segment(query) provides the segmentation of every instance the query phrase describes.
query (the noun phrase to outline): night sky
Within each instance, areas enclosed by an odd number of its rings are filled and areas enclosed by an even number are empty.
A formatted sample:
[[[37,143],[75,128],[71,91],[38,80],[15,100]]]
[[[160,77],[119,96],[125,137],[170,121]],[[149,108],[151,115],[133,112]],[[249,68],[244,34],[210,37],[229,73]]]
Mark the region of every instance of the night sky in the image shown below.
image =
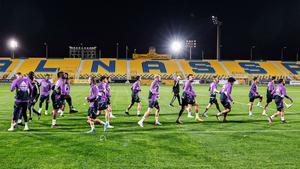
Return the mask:
[[[287,46],[285,59],[295,59],[297,51],[300,46],[300,1],[276,1],[268,0],[236,1],[224,0],[220,1],[182,0],[162,0],[158,1],[152,0],[141,0],[137,1],[131,0],[116,1],[112,0],[85,1],[41,0],[0,0],[0,56],[11,56],[7,46],[7,39],[11,37],[17,38],[21,46],[16,53],[17,56],[35,57],[44,56],[44,42],[48,43],[50,57],[68,57],[68,45],[79,46],[81,42],[85,46],[96,46],[100,47],[105,57],[116,57],[116,43],[120,42],[120,56],[125,58],[125,46],[128,45],[131,53],[136,48],[138,53],[146,53],[149,46],[156,46],[158,53],[167,53],[170,40],[174,38],[187,39],[194,39],[198,40],[198,46],[193,52],[195,58],[201,58],[201,51],[203,50],[206,58],[215,58],[216,40],[216,29],[211,20],[212,15],[218,16],[223,23],[222,30],[222,59],[249,59],[250,47],[255,45],[254,54],[255,59],[280,59],[282,46]]]

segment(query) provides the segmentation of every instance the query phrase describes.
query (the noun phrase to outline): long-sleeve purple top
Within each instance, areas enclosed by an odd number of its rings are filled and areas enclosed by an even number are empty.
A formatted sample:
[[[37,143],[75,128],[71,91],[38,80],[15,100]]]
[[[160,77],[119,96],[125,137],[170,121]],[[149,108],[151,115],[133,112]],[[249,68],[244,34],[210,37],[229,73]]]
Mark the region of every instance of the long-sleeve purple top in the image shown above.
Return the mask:
[[[65,83],[65,95],[69,95],[70,93],[70,89],[71,91],[70,86],[70,80],[67,80]]]
[[[12,93],[15,89],[16,91],[15,103],[16,102],[29,102],[30,96],[31,92],[32,94],[33,87],[29,79],[25,77],[23,77],[14,80],[11,85],[10,90]],[[25,97],[22,97],[23,96]]]
[[[294,100],[289,96],[288,96],[286,92],[286,88],[283,84],[279,84],[273,92],[272,94],[276,96],[276,95],[282,97],[283,98],[287,98],[291,100],[292,101]]]
[[[60,90],[60,94],[63,95],[67,94],[66,93],[65,88],[65,83],[63,79],[58,79],[56,83],[55,82],[55,86],[54,90],[58,90],[59,89]]]
[[[253,82],[250,88],[250,89],[249,93],[254,96],[258,94],[258,87],[256,82]]]
[[[97,88],[96,84],[91,84],[90,93],[89,97],[87,99],[88,102],[90,102],[90,107],[93,108],[96,106],[94,105],[96,98],[97,100],[98,92],[98,86]]]
[[[189,96],[196,97],[196,94],[194,90],[193,89],[192,81],[190,80],[188,80],[187,82],[186,80],[183,91]]]
[[[226,95],[229,101],[232,102],[233,100],[231,95],[232,91],[232,84],[228,82],[227,83],[223,85],[223,87],[220,92],[222,95],[222,93]]]
[[[106,92],[106,96],[109,97],[111,97],[110,84],[111,83],[105,83]]]
[[[218,83],[214,82],[213,81],[210,85],[210,94],[216,94],[214,93],[218,92],[217,87],[218,87]]]
[[[140,82],[141,81],[136,81],[136,83],[135,81],[131,87],[132,95],[139,95],[137,94],[141,91]]]
[[[107,83],[101,82],[98,87],[98,97],[100,97],[100,102],[105,102],[107,100],[107,96],[106,91],[107,93],[106,88],[106,84]]]
[[[274,81],[270,81],[268,84],[268,91],[271,93],[273,93],[274,89],[275,91],[275,86]]]
[[[44,96],[49,96],[49,95],[51,91],[51,82],[49,80],[43,79],[41,82],[41,95]]]
[[[150,87],[150,92],[152,93],[152,97],[149,99],[153,100],[156,100],[159,96],[159,88],[160,88],[159,84],[159,80],[157,80],[155,79],[152,83]]]

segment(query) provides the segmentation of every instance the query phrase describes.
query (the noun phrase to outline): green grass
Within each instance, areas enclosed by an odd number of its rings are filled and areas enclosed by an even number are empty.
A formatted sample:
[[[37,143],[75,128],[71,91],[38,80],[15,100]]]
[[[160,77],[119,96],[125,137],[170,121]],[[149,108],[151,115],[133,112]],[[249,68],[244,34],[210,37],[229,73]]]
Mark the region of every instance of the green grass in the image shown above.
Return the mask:
[[[37,121],[36,116],[30,125],[31,131],[23,132],[21,128],[12,133],[6,131],[10,125],[10,120],[13,108],[13,94],[8,91],[9,85],[0,85],[0,168],[133,168],[300,168],[300,155],[299,151],[300,143],[300,119],[299,115],[300,107],[297,102],[299,99],[300,87],[288,87],[288,92],[296,101],[293,107],[289,109],[286,118],[289,124],[280,124],[278,117],[272,126],[268,125],[266,118],[261,116],[262,108],[254,107],[255,116],[251,118],[247,117],[248,109],[247,105],[237,104],[233,105],[233,110],[228,117],[229,123],[217,122],[214,116],[216,109],[212,109],[208,112],[210,116],[202,123],[195,123],[192,119],[187,119],[185,113],[183,118],[184,124],[179,126],[175,124],[179,108],[170,108],[168,104],[171,97],[171,86],[162,86],[160,98],[161,112],[160,120],[163,126],[157,127],[153,125],[154,119],[153,115],[146,120],[144,129],[137,126],[139,118],[135,116],[135,106],[131,112],[132,116],[125,116],[124,111],[130,100],[130,90],[128,86],[112,86],[112,97],[113,113],[118,117],[110,122],[116,127],[107,133],[107,139],[104,143],[99,140],[103,132],[102,126],[97,126],[95,135],[80,134],[90,129],[86,122],[88,104],[84,105],[84,99],[89,93],[89,86],[72,86],[73,103],[81,113],[71,115],[67,113],[64,118],[58,118],[57,122],[61,128],[55,129],[50,128],[51,122],[50,116],[43,116],[41,120]],[[237,102],[248,103],[248,87],[235,86],[233,90],[233,97]],[[195,86],[202,113],[208,101],[208,86]],[[147,102],[148,86],[142,86],[143,114],[147,108]],[[260,87],[261,93],[265,94],[265,87]],[[275,108],[274,102],[270,108]],[[269,114],[275,112],[270,109]]]

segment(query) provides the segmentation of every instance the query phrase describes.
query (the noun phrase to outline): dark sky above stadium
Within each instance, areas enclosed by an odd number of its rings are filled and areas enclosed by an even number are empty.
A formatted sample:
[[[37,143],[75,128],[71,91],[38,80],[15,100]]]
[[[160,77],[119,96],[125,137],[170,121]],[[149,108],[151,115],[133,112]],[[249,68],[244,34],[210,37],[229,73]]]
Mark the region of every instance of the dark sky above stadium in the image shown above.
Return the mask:
[[[220,1],[214,0],[208,1],[194,0],[125,0],[121,1],[109,0],[104,1],[100,0],[94,1],[89,0],[79,1],[47,0],[0,0],[0,56],[9,56],[10,53],[6,46],[7,38],[14,37],[19,40],[20,48],[17,52],[17,56],[44,56],[44,41],[48,44],[50,57],[68,57],[68,45],[80,46],[81,42],[85,46],[97,46],[101,48],[104,56],[109,57],[115,57],[116,43],[120,43],[120,55],[125,57],[125,45],[128,44],[131,53],[136,48],[138,53],[146,53],[149,46],[156,46],[158,53],[167,53],[167,47],[170,40],[175,37],[183,39],[198,39],[198,46],[194,51],[194,58],[201,58],[201,51],[204,51],[206,58],[215,58],[216,34],[216,28],[211,21],[211,15],[218,16],[223,23],[222,30],[222,58],[233,59],[248,59],[250,54],[250,47],[255,44],[254,55],[255,59],[280,59],[282,46],[287,46],[285,59],[295,59],[297,51],[300,46],[300,1],[294,0],[285,1],[261,0],[248,1],[244,0],[235,1],[225,0]]]

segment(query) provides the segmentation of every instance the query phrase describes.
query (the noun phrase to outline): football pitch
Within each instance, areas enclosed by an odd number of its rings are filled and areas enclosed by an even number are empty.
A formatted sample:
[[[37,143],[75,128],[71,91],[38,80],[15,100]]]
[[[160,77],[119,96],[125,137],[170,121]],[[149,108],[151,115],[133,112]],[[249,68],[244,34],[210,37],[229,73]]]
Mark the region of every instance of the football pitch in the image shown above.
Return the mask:
[[[128,117],[124,112],[131,99],[130,87],[126,85],[115,85],[111,86],[113,113],[117,118],[111,119],[111,123],[115,128],[108,131],[104,140],[103,126],[97,125],[95,134],[82,134],[91,129],[86,122],[88,106],[84,98],[89,95],[89,85],[72,86],[71,93],[74,105],[80,113],[70,114],[66,108],[65,117],[57,119],[57,123],[60,127],[56,129],[51,128],[51,117],[43,115],[40,121],[34,116],[33,122],[29,124],[30,131],[24,132],[22,126],[14,132],[6,132],[9,127],[13,109],[14,93],[9,92],[9,85],[0,85],[0,168],[121,168],[300,168],[300,107],[299,102],[300,87],[287,86],[287,93],[295,100],[295,104],[290,109],[286,109],[287,124],[281,124],[278,117],[271,126],[267,123],[267,117],[261,116],[262,108],[254,106],[254,117],[248,117],[248,94],[249,86],[233,86],[233,99],[239,103],[232,105],[232,111],[229,115],[227,123],[218,122],[215,117],[216,110],[214,106],[208,113],[209,117],[202,123],[197,123],[192,119],[188,119],[186,111],[183,117],[184,125],[176,125],[175,121],[179,110],[175,101],[176,108],[168,106],[172,96],[171,86],[161,86],[159,103],[161,107],[160,121],[163,126],[154,126],[154,111],[144,124],[144,128],[139,127],[137,123],[140,118],[136,116],[136,104],[132,109]],[[209,101],[208,86],[193,86],[196,91],[201,114]],[[147,97],[149,90],[149,86],[142,86],[141,98],[143,107],[142,114],[147,110]],[[273,101],[267,114],[273,113],[276,107]],[[260,87],[258,91],[265,96],[266,87]]]

